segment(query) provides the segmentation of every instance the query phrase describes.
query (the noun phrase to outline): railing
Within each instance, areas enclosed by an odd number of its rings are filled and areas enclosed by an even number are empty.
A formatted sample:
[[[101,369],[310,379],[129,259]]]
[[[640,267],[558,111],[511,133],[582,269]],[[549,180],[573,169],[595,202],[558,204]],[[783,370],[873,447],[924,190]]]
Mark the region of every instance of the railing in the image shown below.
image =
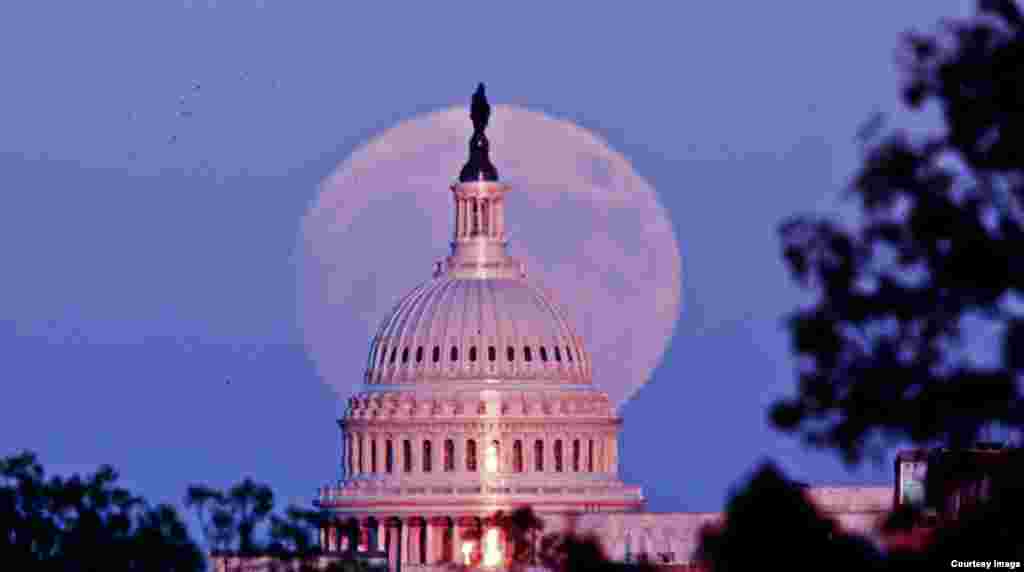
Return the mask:
[[[581,487],[577,486],[535,487],[466,487],[347,487],[323,487],[317,491],[318,504],[327,504],[353,498],[408,496],[422,497],[426,496],[443,497],[473,496],[484,494],[520,495],[529,496],[580,496],[585,495],[589,497],[623,497],[639,500],[642,496],[641,488],[636,486],[597,486]]]

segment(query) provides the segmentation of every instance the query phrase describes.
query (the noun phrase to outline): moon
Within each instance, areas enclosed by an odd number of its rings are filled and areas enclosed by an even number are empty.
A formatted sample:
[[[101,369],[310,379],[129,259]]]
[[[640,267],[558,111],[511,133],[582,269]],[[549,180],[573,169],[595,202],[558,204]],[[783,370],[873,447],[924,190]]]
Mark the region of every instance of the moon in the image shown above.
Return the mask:
[[[680,253],[672,225],[652,186],[635,172],[628,160],[595,134],[575,124],[517,106],[495,104],[487,131],[493,160],[502,181],[513,186],[507,198],[506,223],[510,254],[526,262],[527,277],[553,291],[591,354],[595,385],[620,407],[646,383],[667,348],[680,313],[681,269]],[[343,399],[361,387],[371,338],[401,296],[431,277],[433,263],[448,255],[454,220],[450,187],[467,157],[467,142],[473,130],[466,107],[454,107],[412,118],[390,129],[360,147],[321,182],[318,197],[302,220],[298,248],[299,312],[305,343],[322,379]]]

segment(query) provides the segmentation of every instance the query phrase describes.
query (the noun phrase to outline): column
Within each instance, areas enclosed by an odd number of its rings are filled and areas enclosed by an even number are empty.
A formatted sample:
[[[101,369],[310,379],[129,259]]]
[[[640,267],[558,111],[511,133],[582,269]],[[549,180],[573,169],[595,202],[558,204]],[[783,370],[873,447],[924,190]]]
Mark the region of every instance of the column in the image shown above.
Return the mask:
[[[458,201],[461,214],[459,224],[459,237],[465,237],[468,233],[468,223],[469,213],[467,212],[468,208],[468,203],[466,199],[459,198]]]
[[[465,448],[466,436],[461,434],[450,435],[453,440],[455,445],[454,450],[455,473],[465,473]]]
[[[399,565],[401,554],[400,540],[402,527],[401,522],[398,518],[390,518],[385,521],[387,526],[387,537],[386,542],[388,558],[389,572],[397,572]]]
[[[498,237],[497,222],[498,218],[496,214],[497,206],[497,201],[491,200],[489,203],[489,212],[490,220],[489,224],[490,234],[491,237]]]
[[[441,562],[441,549],[443,542],[444,527],[447,521],[440,517],[434,517],[427,520],[426,525],[426,564],[430,565],[434,565]]]
[[[618,464],[618,442],[617,435],[613,435],[611,438],[611,471],[613,474],[617,474]]]
[[[452,552],[451,557],[453,562],[460,564],[464,563],[461,551],[462,535],[462,528],[459,524],[459,517],[453,517],[452,528]]]
[[[462,209],[461,202],[457,197],[454,200],[455,208],[455,212],[454,231],[457,239],[460,235],[460,225]]]
[[[404,471],[404,439],[402,435],[398,434],[393,436],[392,442],[393,446],[394,461],[393,470],[395,475],[402,475]]]
[[[555,463],[554,446],[555,438],[552,436],[545,436],[545,449],[544,453],[545,457],[545,473],[551,474],[555,473]]]
[[[379,518],[377,521],[377,537],[376,550],[383,552],[387,547],[386,543],[387,529],[386,518]]]
[[[424,524],[424,519],[421,517],[411,517],[407,519],[408,529],[408,538],[406,562],[410,564],[422,564],[421,554],[422,555],[421,537]]]

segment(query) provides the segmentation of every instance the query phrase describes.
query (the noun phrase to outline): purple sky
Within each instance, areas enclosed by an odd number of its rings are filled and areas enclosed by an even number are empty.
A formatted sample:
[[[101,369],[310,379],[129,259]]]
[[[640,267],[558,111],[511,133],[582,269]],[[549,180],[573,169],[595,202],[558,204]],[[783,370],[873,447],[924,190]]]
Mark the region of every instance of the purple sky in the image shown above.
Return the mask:
[[[646,388],[625,409],[623,468],[625,480],[645,486],[653,510],[716,510],[730,488],[762,457],[776,457],[795,478],[818,483],[888,480],[889,468],[848,473],[831,454],[810,452],[766,427],[763,407],[795,386],[782,317],[802,300],[780,261],[775,226],[789,213],[828,209],[858,163],[855,130],[874,111],[899,111],[894,53],[901,30],[930,29],[940,17],[965,15],[969,5],[962,1],[823,3],[686,3],[463,3],[355,6],[337,2],[38,2],[5,4],[0,15],[0,53],[6,54],[0,112],[0,378],[4,383],[0,454],[34,448],[47,466],[60,470],[87,469],[106,461],[151,499],[178,501],[190,481],[225,486],[249,474],[270,483],[284,500],[308,501],[315,487],[336,477],[336,401],[306,356],[296,314],[296,236],[321,179],[368,137],[419,113],[466,102],[477,81],[486,81],[491,98],[569,119],[599,134],[656,188],[671,217],[683,254],[683,314],[665,359]],[[896,116],[896,125],[927,126],[935,121]],[[338,341],[369,347],[367,338]]]

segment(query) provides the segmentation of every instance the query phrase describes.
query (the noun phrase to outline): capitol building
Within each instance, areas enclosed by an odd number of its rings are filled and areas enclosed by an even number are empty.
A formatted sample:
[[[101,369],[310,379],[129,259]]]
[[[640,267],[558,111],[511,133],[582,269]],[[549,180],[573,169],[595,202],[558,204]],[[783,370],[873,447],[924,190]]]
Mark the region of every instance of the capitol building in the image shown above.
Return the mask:
[[[682,564],[690,563],[701,526],[721,520],[718,513],[647,513],[642,487],[619,479],[621,419],[609,397],[596,385],[586,342],[577,334],[557,295],[531,281],[529,270],[508,252],[506,217],[515,216],[515,190],[502,182],[489,158],[489,143],[484,132],[491,111],[480,86],[470,109],[475,131],[469,143],[469,157],[451,190],[453,229],[449,256],[435,265],[432,275],[397,302],[370,342],[362,389],[350,399],[340,421],[342,480],[321,489],[314,504],[336,515],[339,526],[322,529],[320,542],[326,551],[383,551],[392,570],[433,570],[457,564],[503,568],[514,550],[491,517],[528,505],[545,523],[544,533],[571,530],[596,534],[611,559],[628,560],[644,555],[655,563]],[[810,489],[820,508],[849,528],[870,531],[892,504],[892,489],[887,487]],[[341,533],[355,526],[359,534]]]

